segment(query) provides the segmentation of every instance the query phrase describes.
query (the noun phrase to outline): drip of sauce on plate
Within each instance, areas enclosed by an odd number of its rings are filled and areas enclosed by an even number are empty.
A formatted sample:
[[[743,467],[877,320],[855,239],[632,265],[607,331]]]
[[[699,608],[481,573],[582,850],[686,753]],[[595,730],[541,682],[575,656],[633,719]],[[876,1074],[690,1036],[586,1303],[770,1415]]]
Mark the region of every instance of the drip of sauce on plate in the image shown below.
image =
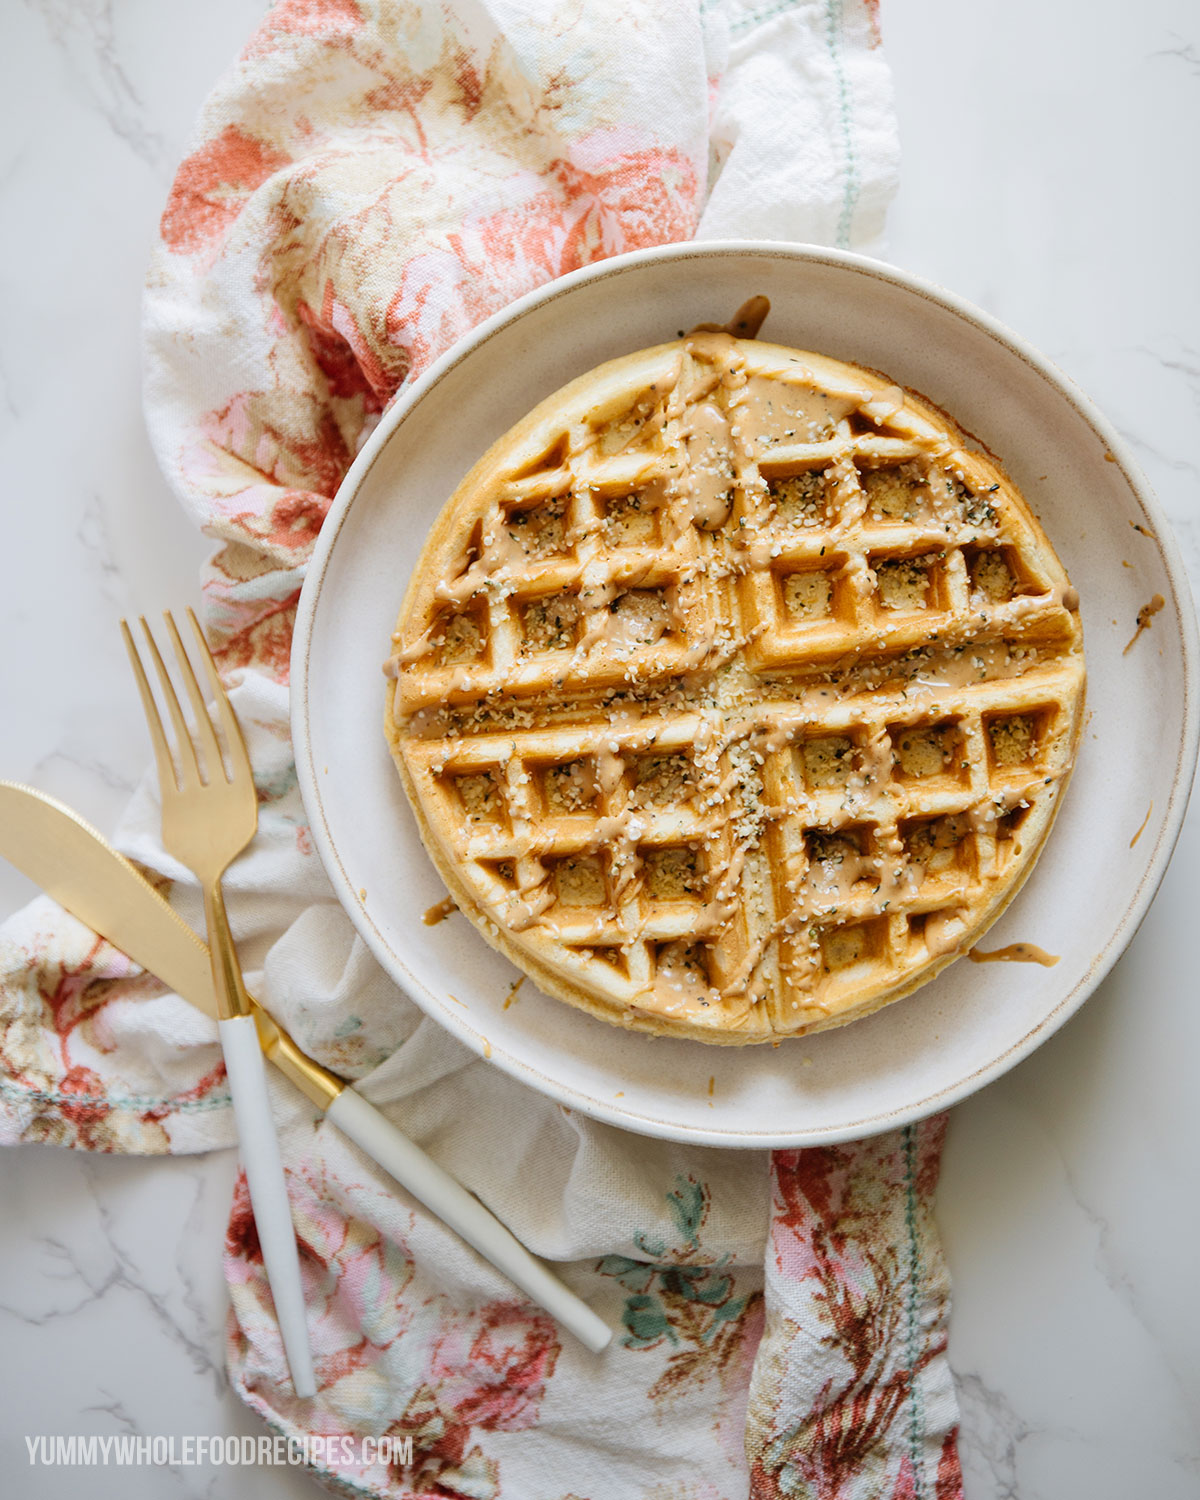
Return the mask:
[[[1051,954],[1034,944],[1023,942],[1017,942],[996,950],[986,951],[975,949],[969,950],[968,957],[975,963],[1003,961],[1036,963],[1046,967],[1052,967],[1060,961],[1060,956]]]
[[[1141,824],[1131,839],[1129,845],[1131,849],[1135,846],[1147,826],[1153,810],[1153,802],[1152,800],[1144,818]]]
[[[453,898],[447,897],[442,901],[432,906],[424,912],[422,921],[425,925],[434,926],[443,921],[457,909],[457,905]]]
[[[1137,617],[1137,628],[1133,636],[1124,649],[1123,655],[1128,654],[1142,633],[1150,628],[1154,616],[1164,608],[1165,600],[1161,594],[1156,593],[1147,604],[1138,611]]]
[[[751,339],[757,337],[762,325],[769,313],[771,304],[768,298],[762,295],[756,295],[747,300],[726,324],[702,323],[697,325],[690,332],[723,332],[733,337]]]
[[[744,303],[725,326],[727,332],[736,337],[756,338],[770,310],[771,304],[765,295],[755,295]]]

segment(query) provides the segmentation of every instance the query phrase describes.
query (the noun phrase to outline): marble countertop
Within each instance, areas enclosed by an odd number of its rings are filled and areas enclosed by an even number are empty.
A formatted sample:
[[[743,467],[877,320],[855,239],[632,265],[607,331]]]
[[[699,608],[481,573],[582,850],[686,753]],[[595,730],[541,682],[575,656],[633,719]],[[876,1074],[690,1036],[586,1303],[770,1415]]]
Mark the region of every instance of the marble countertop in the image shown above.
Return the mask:
[[[111,829],[148,756],[113,617],[195,599],[204,544],[174,505],[151,457],[139,410],[138,303],[146,253],[195,109],[261,14],[260,0],[30,0],[7,8],[0,62],[0,188],[6,208],[0,324],[0,414],[8,562],[0,606],[1,774],[38,785]],[[1028,1061],[953,1112],[937,1211],[955,1283],[951,1351],[962,1407],[961,1449],[968,1498],[1191,1500],[1200,1490],[1200,1301],[1197,1292],[1200,1011],[1190,935],[1200,883],[1200,802],[1190,814],[1161,894],[1121,963],[1083,1011]],[[970,7],[953,0],[886,0],[883,22],[897,93],[905,165],[890,223],[890,259],[977,302],[1041,348],[1097,401],[1132,445],[1175,528],[1196,592],[1200,595],[1200,462],[1194,444],[1200,404],[1200,223],[1192,149],[1200,134],[1200,15],[1188,0],[1020,0]],[[26,1473],[24,1434],[103,1430],[144,1434],[260,1432],[223,1379],[222,1235],[234,1169],[232,1153],[170,1160],[101,1159],[30,1147],[5,1154],[0,1243],[0,1329],[6,1366],[0,1472]],[[122,1500],[228,1493],[277,1500],[319,1493],[302,1472],[123,1469]],[[47,1500],[116,1482],[116,1475],[41,1469],[35,1491]],[[17,908],[33,889],[0,863],[0,914]]]

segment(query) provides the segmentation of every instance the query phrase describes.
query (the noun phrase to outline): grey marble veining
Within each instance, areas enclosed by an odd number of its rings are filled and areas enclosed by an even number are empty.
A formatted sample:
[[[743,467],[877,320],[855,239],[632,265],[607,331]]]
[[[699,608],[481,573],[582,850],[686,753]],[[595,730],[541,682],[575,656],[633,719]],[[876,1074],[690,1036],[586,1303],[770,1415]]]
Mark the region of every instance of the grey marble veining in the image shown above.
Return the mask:
[[[74,82],[81,85],[88,104],[98,113],[113,136],[126,143],[138,158],[160,172],[168,171],[170,164],[163,135],[148,124],[145,106],[126,69],[117,32],[113,0],[32,0],[32,6],[44,23],[47,34]],[[121,22],[132,17],[132,8],[118,5]]]

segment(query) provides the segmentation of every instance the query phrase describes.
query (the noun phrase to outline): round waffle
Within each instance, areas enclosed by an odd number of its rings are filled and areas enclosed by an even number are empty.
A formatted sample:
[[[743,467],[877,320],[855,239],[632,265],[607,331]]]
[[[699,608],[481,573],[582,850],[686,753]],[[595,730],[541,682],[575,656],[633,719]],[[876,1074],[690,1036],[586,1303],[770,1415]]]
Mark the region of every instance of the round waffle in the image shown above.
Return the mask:
[[[1021,494],[941,413],[873,371],[719,331],[703,332],[602,365],[547,399],[495,444],[465,478],[436,521],[404,601],[387,664],[386,736],[428,850],[455,901],[489,941],[554,995],[624,1027],[721,1043],[765,1041],[843,1024],[910,992],[967,949],[1003,909],[1031,868],[1056,812],[1078,741],[1085,683],[1077,594]]]

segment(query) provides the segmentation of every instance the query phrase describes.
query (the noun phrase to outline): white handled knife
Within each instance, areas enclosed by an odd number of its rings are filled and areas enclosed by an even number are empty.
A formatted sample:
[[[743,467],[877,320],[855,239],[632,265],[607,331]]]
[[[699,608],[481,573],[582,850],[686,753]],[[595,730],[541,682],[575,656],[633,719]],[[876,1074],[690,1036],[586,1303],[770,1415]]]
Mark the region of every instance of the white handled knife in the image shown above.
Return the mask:
[[[137,869],[88,824],[60,802],[32,789],[0,780],[0,853],[70,912],[213,1019],[218,1017],[207,947]],[[612,1329],[513,1236],[492,1213],[346,1082],[305,1055],[288,1034],[254,1001],[253,1012],[263,1053],[352,1140],[415,1197],[594,1353],[604,1349],[612,1338]]]

